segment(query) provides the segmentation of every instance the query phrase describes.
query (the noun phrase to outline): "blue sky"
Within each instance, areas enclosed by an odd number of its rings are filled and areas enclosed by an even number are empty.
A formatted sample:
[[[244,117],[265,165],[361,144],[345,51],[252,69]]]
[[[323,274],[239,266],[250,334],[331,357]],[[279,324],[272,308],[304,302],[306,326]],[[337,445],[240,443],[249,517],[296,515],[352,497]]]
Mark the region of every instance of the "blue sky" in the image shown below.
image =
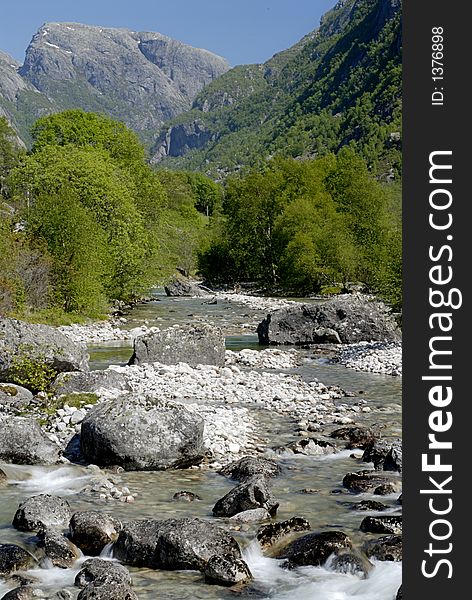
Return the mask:
[[[125,27],[134,30],[157,31],[197,47],[206,48],[227,58],[232,65],[263,62],[275,53],[288,47],[317,26],[321,16],[335,4],[334,0],[102,0],[0,0],[0,49],[23,61],[24,52],[33,34],[45,21],[72,21],[114,27]]]

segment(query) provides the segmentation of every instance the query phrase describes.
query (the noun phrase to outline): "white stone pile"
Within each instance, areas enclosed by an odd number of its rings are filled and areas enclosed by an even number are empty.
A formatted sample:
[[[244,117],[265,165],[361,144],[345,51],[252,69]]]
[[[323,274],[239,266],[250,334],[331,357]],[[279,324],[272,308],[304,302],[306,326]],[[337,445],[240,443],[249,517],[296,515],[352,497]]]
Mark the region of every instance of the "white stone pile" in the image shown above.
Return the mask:
[[[214,294],[217,298],[249,306],[253,309],[269,312],[282,308],[286,308],[298,302],[294,301],[277,298],[255,296],[234,292],[218,292]]]
[[[359,343],[345,346],[340,352],[335,361],[349,368],[359,371],[397,376],[402,376],[402,343],[366,342]]]
[[[148,327],[144,325],[128,330],[122,329],[119,325],[125,323],[126,319],[118,321],[105,321],[88,324],[74,324],[67,326],[63,326],[58,328],[61,332],[74,342],[89,344],[98,344],[111,341],[131,341],[138,337],[146,334],[161,331],[156,327]]]
[[[271,369],[278,370],[295,368],[300,365],[302,361],[296,350],[286,351],[275,349],[254,350],[250,349],[244,349],[238,352],[226,350],[225,361],[227,366],[237,365],[259,369]]]

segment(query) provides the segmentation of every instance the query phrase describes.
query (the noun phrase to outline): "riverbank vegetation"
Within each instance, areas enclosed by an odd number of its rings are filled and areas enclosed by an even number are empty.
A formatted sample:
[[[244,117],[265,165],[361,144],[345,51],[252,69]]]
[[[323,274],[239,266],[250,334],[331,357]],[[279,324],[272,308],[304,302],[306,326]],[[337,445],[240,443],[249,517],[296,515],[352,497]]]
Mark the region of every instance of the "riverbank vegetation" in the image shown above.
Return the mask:
[[[401,255],[400,196],[397,184],[380,184],[369,172],[363,159],[352,148],[312,160],[276,159],[218,184],[200,173],[151,169],[136,134],[107,117],[75,109],[39,119],[31,130],[34,143],[29,153],[17,147],[12,129],[0,118],[0,313],[60,323],[104,315],[113,300],[129,301],[145,293],[150,287],[170,277],[177,270],[187,275],[198,273],[215,285],[250,281],[288,293],[303,294],[336,291],[354,281],[379,294],[398,307],[401,302]]]

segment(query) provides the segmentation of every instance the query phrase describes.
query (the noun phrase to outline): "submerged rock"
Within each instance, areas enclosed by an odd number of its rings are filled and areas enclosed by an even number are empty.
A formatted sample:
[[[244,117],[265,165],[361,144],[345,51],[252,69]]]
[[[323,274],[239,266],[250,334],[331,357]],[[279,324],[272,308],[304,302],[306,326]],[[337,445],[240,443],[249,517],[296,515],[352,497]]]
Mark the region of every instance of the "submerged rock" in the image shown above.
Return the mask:
[[[355,493],[374,492],[378,491],[380,495],[386,495],[394,491],[396,486],[387,478],[382,476],[376,471],[360,471],[358,472],[346,474],[343,479],[343,486]]]
[[[299,517],[292,517],[292,518],[284,521],[268,524],[261,527],[257,533],[257,540],[262,548],[267,548],[275,544],[288,535],[297,532],[310,530],[310,524],[306,519]]]
[[[192,502],[196,500],[201,500],[201,497],[196,494],[192,492],[186,491],[178,491],[180,492],[176,492],[173,496],[173,500],[181,501]]]
[[[173,468],[183,468],[200,463],[204,455],[203,438],[204,423],[201,417],[189,411],[184,405],[150,396],[142,396],[138,394],[126,394],[114,400],[104,402],[94,407],[88,414],[82,423],[81,436],[81,449],[86,459],[101,466],[116,465],[122,466],[126,470],[163,470]]]
[[[299,454],[307,456],[320,456],[332,454],[336,451],[335,445],[325,440],[316,438],[307,437],[290,443],[286,446],[275,448],[273,449],[278,453],[292,452],[294,454]]]
[[[114,554],[117,559],[130,566],[174,570],[203,570],[212,556],[229,556],[236,560],[241,559],[241,552],[236,540],[223,530],[212,523],[201,519],[170,519],[163,521],[150,520],[134,521],[125,524],[114,547]]]
[[[345,574],[357,575],[366,578],[374,566],[365,556],[355,552],[347,551],[334,556],[328,562],[327,567],[333,571]]]
[[[383,561],[402,561],[402,535],[389,535],[373,540],[369,540],[364,543],[363,549],[368,557]]]
[[[336,553],[343,549],[351,549],[352,543],[348,535],[340,531],[326,531],[319,533],[310,533],[290,543],[277,554],[276,558],[283,559],[287,559],[289,566],[318,566],[323,565],[331,554]]]
[[[70,520],[69,529],[69,535],[71,540],[86,554],[95,556],[101,553],[105,546],[116,541],[122,528],[121,522],[108,514],[96,511],[75,512]]]
[[[34,558],[24,549],[14,544],[0,544],[0,576],[4,576],[19,570],[26,570],[34,564]]]
[[[155,332],[136,338],[134,342],[134,353],[129,362],[130,365],[138,365],[157,362],[168,365],[173,365],[182,362],[194,367],[200,364],[224,366],[225,362],[225,339],[221,329],[202,323],[189,327],[172,327],[159,332]]]
[[[50,528],[56,528],[67,527],[72,513],[68,502],[61,497],[47,494],[40,494],[29,498],[21,504],[15,514],[13,521],[13,526],[22,531],[27,531],[36,532]]]
[[[48,465],[55,464],[60,461],[61,452],[60,448],[49,439],[35,419],[23,417],[10,417],[6,418],[0,418],[0,460],[9,463],[35,465],[39,464]]]
[[[363,341],[398,341],[402,338],[400,331],[395,321],[383,303],[370,297],[356,294],[337,297],[319,304],[295,304],[289,307],[280,309],[270,314],[259,324],[257,331],[260,344],[290,344],[301,345],[319,343],[353,343]]]
[[[220,469],[219,473],[227,477],[229,477],[238,481],[242,481],[247,478],[256,475],[262,475],[268,477],[275,477],[280,474],[281,470],[280,466],[275,462],[269,459],[247,456],[233,462]]]
[[[352,504],[351,508],[358,511],[381,511],[385,510],[389,507],[381,502],[370,500],[362,500],[361,502]]]
[[[369,427],[347,426],[334,430],[330,435],[332,438],[345,440],[347,442],[346,447],[348,449],[354,449],[358,448],[363,449],[372,444],[380,437]]]
[[[118,563],[98,558],[93,558],[85,561],[82,565],[81,569],[75,578],[74,585],[78,587],[83,588],[92,583],[95,585],[102,585],[106,583],[111,584],[124,584],[130,586],[132,582],[129,571],[122,565]]]
[[[270,515],[274,516],[279,505],[275,500],[272,495],[268,481],[264,476],[259,475],[255,475],[245,479],[216,503],[212,510],[214,516],[219,517],[231,517],[239,513],[250,510],[261,508],[267,510]]]
[[[56,328],[44,325],[32,324],[9,318],[0,318],[0,381],[8,381],[13,378],[29,378],[28,370],[31,360],[58,373],[65,371],[88,371],[88,355],[85,346],[74,343]]]

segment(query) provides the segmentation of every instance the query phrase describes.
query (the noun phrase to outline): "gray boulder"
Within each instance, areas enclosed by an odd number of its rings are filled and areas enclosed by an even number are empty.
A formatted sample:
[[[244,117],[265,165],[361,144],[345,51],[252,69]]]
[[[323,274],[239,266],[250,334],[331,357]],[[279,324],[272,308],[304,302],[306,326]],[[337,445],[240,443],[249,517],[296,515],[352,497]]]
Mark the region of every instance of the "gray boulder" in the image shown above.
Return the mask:
[[[174,277],[164,288],[167,296],[179,297],[184,296],[191,296],[189,297],[198,296],[196,297],[208,295],[208,293],[200,287],[196,282],[186,279],[179,277]]]
[[[233,537],[212,523],[201,519],[171,519],[163,521],[150,520],[134,521],[125,524],[114,547],[114,557],[128,565],[136,567],[145,567],[154,569],[183,570],[202,570],[213,555],[226,556],[236,560],[242,559],[239,546]]]
[[[97,586],[106,583],[113,584],[124,584],[130,586],[132,582],[129,571],[122,565],[118,563],[98,558],[93,558],[85,561],[75,579],[74,585],[81,588],[85,588],[92,583]]]
[[[286,308],[280,309],[270,314],[259,324],[257,331],[260,344],[290,344],[301,345],[318,343],[354,343],[364,341],[399,341],[401,337],[400,330],[385,304],[369,297],[357,294],[338,297],[319,304],[296,304]]]
[[[19,570],[25,570],[32,566],[35,561],[31,554],[22,548],[14,544],[0,544],[0,576],[4,576]]]
[[[86,372],[79,372],[63,373],[59,374],[51,386],[51,389],[57,397],[62,394],[79,393],[94,393],[101,388],[110,389],[115,389],[123,391],[130,391],[131,389],[126,377],[123,374],[111,369]]]
[[[0,381],[8,382],[12,378],[22,376],[25,368],[25,361],[36,361],[58,373],[66,371],[88,371],[88,355],[85,346],[73,342],[57,329],[46,325],[31,324],[8,318],[0,318]]]
[[[200,463],[204,455],[203,438],[204,423],[202,418],[186,409],[183,405],[149,396],[142,397],[136,394],[126,394],[116,399],[105,402],[94,407],[88,414],[82,423],[81,436],[81,450],[88,461],[103,466],[118,465],[127,470],[163,470],[171,468],[183,468]]]
[[[274,461],[260,457],[255,457],[247,456],[232,462],[220,469],[219,473],[225,476],[238,481],[242,481],[247,478],[256,475],[262,475],[268,477],[276,477],[281,471],[280,466]]]
[[[319,533],[310,533],[290,543],[278,553],[276,557],[282,559],[287,559],[289,566],[319,566],[324,564],[331,555],[345,549],[352,549],[352,543],[349,537],[344,532],[338,531],[326,531]]]
[[[200,324],[189,327],[172,327],[159,332],[155,332],[142,336],[137,337],[134,342],[134,352],[129,364],[139,364],[156,362],[171,365],[182,362],[194,367],[201,364],[224,366],[225,360],[225,339],[220,329],[206,324]]]
[[[0,406],[3,405],[4,407],[19,410],[26,408],[30,405],[33,399],[33,395],[31,391],[21,386],[13,384],[0,383]]]
[[[69,536],[72,542],[75,544],[86,554],[94,556],[99,555],[106,545],[116,541],[122,528],[121,522],[108,514],[96,511],[75,512],[70,520],[69,529]]]
[[[0,420],[0,460],[8,463],[36,465],[37,464],[45,464],[43,465],[55,464],[59,461],[61,454],[61,450],[57,445],[50,441],[35,419],[23,417],[8,417]]]
[[[71,516],[71,511],[69,503],[61,497],[47,494],[40,494],[29,498],[19,505],[13,520],[13,525],[17,530],[36,532],[50,528],[58,528],[67,527]]]
[[[215,504],[212,510],[214,516],[219,517],[231,517],[242,512],[261,508],[267,510],[271,517],[275,515],[279,505],[275,500],[272,495],[268,481],[264,476],[259,475],[255,475],[247,478],[229,492]]]
[[[230,518],[230,520],[242,523],[251,523],[256,522],[267,521],[271,519],[271,516],[268,511],[264,508],[254,508],[256,509],[247,510],[238,513]]]

